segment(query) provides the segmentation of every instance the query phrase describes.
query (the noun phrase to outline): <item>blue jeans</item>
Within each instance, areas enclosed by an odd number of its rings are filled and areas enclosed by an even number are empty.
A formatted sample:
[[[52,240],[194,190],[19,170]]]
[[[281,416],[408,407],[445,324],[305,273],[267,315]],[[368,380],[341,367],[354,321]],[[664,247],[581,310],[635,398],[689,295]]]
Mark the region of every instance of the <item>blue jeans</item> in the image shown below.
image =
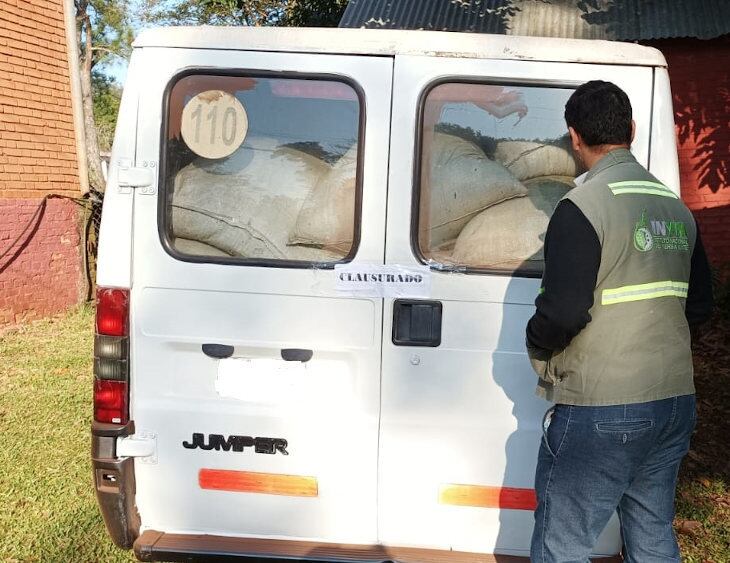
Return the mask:
[[[602,407],[557,405],[548,411],[538,458],[535,483],[538,501],[531,547],[531,562],[536,563],[586,563],[593,547],[614,511],[618,510],[624,546],[624,562],[629,563],[663,563],[681,561],[672,526],[677,475],[681,460],[687,452],[695,421],[695,396],[687,395],[652,402]]]

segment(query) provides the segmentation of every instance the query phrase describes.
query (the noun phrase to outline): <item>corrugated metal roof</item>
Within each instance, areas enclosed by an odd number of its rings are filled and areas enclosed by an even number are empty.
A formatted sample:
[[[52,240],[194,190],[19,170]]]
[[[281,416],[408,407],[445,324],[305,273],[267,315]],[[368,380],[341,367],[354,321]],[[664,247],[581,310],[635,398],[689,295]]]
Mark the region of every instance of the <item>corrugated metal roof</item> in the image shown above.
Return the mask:
[[[730,0],[350,0],[339,27],[354,27],[477,32],[499,34],[589,39],[607,39],[627,41],[682,37],[709,39],[730,33]]]

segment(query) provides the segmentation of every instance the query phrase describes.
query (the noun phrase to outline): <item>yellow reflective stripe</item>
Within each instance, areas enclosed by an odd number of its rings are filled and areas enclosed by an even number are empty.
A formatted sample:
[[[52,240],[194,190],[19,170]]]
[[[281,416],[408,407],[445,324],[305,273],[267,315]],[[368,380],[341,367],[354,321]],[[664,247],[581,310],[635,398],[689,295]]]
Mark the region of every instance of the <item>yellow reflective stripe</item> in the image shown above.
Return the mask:
[[[654,282],[643,284],[624,286],[617,288],[604,290],[603,293],[610,295],[627,292],[628,291],[638,291],[662,288],[669,286],[688,289],[688,283],[669,280],[666,281]]]
[[[653,187],[661,189],[670,190],[666,186],[660,183],[649,181],[622,181],[608,184],[609,188],[617,188],[629,186],[634,186]]]
[[[630,194],[643,194],[654,195],[671,198],[678,199],[678,196],[672,192],[649,188],[622,188],[618,189],[612,189],[612,193],[615,195]]]
[[[603,290],[602,295],[602,305],[609,305],[619,303],[653,299],[663,297],[672,296],[686,298],[688,291],[688,283],[668,280],[669,281],[654,282]]]
[[[683,298],[687,297],[687,290],[662,290],[649,293],[637,295],[632,295],[612,297],[602,297],[602,305],[607,305],[653,299],[671,296]]]
[[[672,190],[660,183],[648,181],[640,181],[626,181],[611,183],[608,186],[614,195],[631,194],[647,194],[673,198],[678,199],[678,197]]]

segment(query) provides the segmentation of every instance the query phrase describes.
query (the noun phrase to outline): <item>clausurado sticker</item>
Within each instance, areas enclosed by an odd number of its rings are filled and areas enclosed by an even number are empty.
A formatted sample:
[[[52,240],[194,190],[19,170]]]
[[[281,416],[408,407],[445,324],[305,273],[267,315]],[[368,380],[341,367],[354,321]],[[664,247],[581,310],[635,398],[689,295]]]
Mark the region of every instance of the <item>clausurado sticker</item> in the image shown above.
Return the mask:
[[[229,93],[221,90],[209,90],[200,93],[193,97],[185,106],[182,113],[181,134],[186,144],[193,152],[202,157],[210,159],[219,159],[229,156],[242,145],[245,139],[248,129],[248,119],[245,109],[239,100]]]
[[[431,270],[427,267],[408,267],[393,265],[351,264],[335,264],[335,288],[339,293],[361,297],[408,297],[421,298],[430,297],[431,285]]]

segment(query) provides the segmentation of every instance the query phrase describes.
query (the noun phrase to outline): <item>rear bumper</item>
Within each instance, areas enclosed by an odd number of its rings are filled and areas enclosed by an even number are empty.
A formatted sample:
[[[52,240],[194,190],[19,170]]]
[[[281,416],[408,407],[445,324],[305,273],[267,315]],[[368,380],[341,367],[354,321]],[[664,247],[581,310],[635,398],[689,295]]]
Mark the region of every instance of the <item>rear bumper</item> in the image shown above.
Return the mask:
[[[133,458],[124,458],[120,459],[116,457],[116,437],[134,434],[133,421],[124,426],[98,423],[94,422],[92,426],[92,466],[97,500],[107,529],[114,543],[119,547],[129,549],[139,535],[140,521],[135,502],[135,494],[136,490]]]
[[[401,563],[522,563],[529,562],[528,558],[503,555],[493,555],[425,549],[335,544],[280,540],[241,538],[205,535],[169,534],[148,529],[134,543],[134,554],[142,561],[226,561],[253,558],[257,560],[274,560],[278,558],[315,561],[380,563],[394,561]],[[595,559],[592,561],[604,563],[620,563],[621,557]]]

